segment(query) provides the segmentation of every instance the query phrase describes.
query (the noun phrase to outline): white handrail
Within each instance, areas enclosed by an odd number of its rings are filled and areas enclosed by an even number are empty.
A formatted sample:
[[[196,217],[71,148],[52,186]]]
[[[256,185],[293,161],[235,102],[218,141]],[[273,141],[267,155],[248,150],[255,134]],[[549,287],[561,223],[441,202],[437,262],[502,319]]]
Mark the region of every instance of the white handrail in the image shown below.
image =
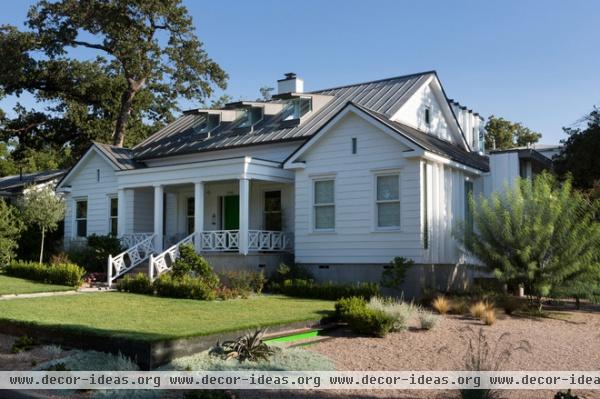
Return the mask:
[[[109,255],[107,273],[107,282],[109,287],[111,287],[114,280],[126,273],[152,256],[155,249],[154,246],[154,241],[155,233],[146,238],[116,256]],[[126,259],[130,260],[128,265]]]
[[[152,255],[150,256],[149,267],[149,277],[152,282],[155,278],[166,272],[170,271],[172,265],[179,256],[180,255],[179,250],[180,246],[186,244],[194,244],[196,235],[196,233],[194,232],[156,256]]]
[[[239,249],[239,230],[208,230],[201,232],[200,243],[200,251],[231,251]]]
[[[123,234],[120,238],[121,242],[125,248],[129,248],[134,246],[147,239],[155,234],[151,232],[142,232],[140,233],[129,233]]]

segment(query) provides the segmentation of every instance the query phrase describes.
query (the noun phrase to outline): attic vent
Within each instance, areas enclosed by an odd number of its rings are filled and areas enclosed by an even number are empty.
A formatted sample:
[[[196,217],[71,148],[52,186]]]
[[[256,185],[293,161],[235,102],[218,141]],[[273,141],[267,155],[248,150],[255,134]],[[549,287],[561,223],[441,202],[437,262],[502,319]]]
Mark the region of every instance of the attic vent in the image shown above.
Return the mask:
[[[424,115],[425,123],[426,125],[430,125],[431,121],[431,117],[430,114],[431,112],[429,107],[427,107],[426,109],[425,107]]]

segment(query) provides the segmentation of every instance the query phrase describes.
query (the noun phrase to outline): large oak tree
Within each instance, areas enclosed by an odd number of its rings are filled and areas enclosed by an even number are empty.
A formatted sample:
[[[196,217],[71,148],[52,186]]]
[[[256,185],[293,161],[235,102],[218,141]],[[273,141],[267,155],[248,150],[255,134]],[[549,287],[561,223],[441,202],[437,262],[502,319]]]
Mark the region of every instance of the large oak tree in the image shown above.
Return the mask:
[[[179,0],[61,0],[54,2],[43,0],[30,8],[26,22],[27,30],[5,25],[0,30],[0,95],[19,95],[25,92],[33,94],[38,103],[35,109],[26,109],[18,104],[11,119],[0,113],[0,138],[5,141],[13,140],[18,143],[16,153],[30,149],[41,151],[55,150],[68,143],[76,157],[93,140],[111,142],[117,146],[134,145],[162,124],[171,120],[180,98],[193,99],[201,102],[212,94],[215,87],[225,88],[227,75],[207,54],[195,33],[191,17]]]

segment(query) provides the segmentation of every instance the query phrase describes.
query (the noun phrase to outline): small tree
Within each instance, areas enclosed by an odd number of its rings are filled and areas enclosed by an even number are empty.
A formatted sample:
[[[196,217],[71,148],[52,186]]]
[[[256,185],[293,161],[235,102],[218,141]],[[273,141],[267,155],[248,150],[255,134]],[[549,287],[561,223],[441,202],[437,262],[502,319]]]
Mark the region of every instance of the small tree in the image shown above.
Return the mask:
[[[31,188],[25,192],[22,205],[23,211],[23,218],[25,222],[38,227],[41,231],[41,243],[39,263],[42,263],[43,257],[45,233],[53,231],[58,227],[58,223],[64,218],[65,210],[65,205],[63,199],[56,195],[51,186],[46,186],[42,188]]]
[[[5,202],[4,200],[0,199],[0,266],[8,264],[14,256],[14,251],[17,247],[17,241],[22,230],[22,224],[17,210]]]
[[[583,273],[588,273],[598,269],[593,266],[600,262],[600,224],[594,221],[590,205],[583,195],[572,190],[570,179],[560,185],[552,175],[544,173],[537,176],[533,181],[521,179],[511,188],[507,187],[503,193],[495,193],[489,198],[482,198],[478,201],[470,198],[475,228],[472,234],[467,234],[464,222],[458,224],[455,236],[463,244],[465,249],[491,268],[498,279],[510,285],[523,284],[530,295],[537,298],[540,311],[542,304],[541,299],[553,289]]]

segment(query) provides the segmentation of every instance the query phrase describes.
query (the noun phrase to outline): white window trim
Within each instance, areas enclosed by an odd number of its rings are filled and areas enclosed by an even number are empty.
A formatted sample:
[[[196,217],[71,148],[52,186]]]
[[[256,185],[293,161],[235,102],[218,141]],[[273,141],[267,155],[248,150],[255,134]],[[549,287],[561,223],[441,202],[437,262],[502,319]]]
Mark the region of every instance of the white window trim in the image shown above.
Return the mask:
[[[338,197],[336,191],[337,191],[336,176],[335,174],[327,174],[325,175],[309,176],[310,180],[310,189],[309,198],[310,208],[309,215],[310,219],[309,223],[311,232],[313,234],[336,234],[337,218],[337,213],[336,198]],[[332,206],[333,204],[334,210],[334,229],[317,229],[315,221],[315,206]],[[333,181],[334,191],[334,202],[331,204],[315,204],[315,183],[319,181],[329,181]]]
[[[77,197],[73,198],[73,214],[72,233],[71,235],[73,239],[86,239],[88,235],[89,227],[89,200],[87,196],[82,197]],[[86,201],[86,219],[77,219],[77,203],[82,201]],[[86,236],[78,236],[77,231],[77,225],[79,220],[86,220]]]
[[[394,169],[390,170],[383,170],[373,171],[372,184],[372,218],[372,232],[398,232],[402,231],[402,203],[401,199],[402,195],[401,172],[400,169]],[[377,200],[377,179],[382,176],[398,176],[398,181],[399,195],[398,200]],[[383,227],[379,226],[378,215],[378,203],[398,203],[400,219],[398,226],[391,226]]]
[[[266,215],[267,213],[265,209],[266,208],[265,193],[268,192],[279,191],[280,193],[281,208],[279,213],[281,214],[281,231],[285,231],[284,214],[284,192],[282,187],[274,187],[276,186],[270,188],[266,187],[260,190],[260,208],[262,213],[261,218],[261,225],[260,223],[262,229],[266,229]],[[276,213],[275,211],[270,213]]]
[[[117,216],[112,217],[111,212],[111,203],[112,199],[117,199],[117,205],[118,203],[118,195],[112,193],[107,195],[107,219],[106,234],[109,235],[111,234],[111,223],[113,218],[117,218],[117,231],[118,229],[118,204],[117,207]],[[118,230],[115,236],[115,238],[118,234]],[[89,207],[89,202],[88,205]]]

